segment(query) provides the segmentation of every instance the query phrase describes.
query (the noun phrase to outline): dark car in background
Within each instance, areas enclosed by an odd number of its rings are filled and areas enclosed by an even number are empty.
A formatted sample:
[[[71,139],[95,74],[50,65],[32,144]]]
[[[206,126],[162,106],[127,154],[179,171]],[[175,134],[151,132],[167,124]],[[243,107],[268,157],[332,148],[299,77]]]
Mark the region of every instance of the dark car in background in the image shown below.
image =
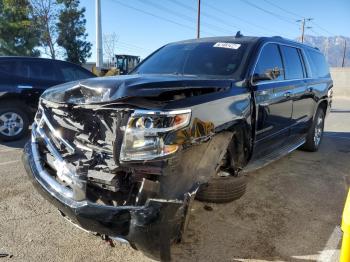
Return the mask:
[[[95,75],[83,68],[75,64],[63,61],[39,58],[25,57],[0,57],[0,140],[7,141],[15,140],[21,138],[26,134],[31,123],[38,105],[40,95],[48,88],[66,82],[94,77]]]

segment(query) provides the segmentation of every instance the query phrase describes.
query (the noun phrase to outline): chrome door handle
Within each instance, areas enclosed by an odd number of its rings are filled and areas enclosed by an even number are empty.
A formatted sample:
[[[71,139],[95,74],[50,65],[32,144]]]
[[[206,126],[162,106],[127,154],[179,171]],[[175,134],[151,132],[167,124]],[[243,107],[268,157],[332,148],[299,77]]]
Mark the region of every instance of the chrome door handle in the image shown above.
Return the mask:
[[[285,97],[290,97],[292,93],[293,92],[287,91],[289,92],[286,92],[282,95]]]

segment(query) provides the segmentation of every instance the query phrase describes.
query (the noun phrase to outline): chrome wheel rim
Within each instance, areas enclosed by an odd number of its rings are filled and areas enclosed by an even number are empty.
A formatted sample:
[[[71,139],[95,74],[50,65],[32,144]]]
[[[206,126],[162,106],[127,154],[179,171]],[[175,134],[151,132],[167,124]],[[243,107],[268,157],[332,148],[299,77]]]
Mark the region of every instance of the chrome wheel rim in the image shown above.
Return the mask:
[[[317,147],[320,143],[322,137],[323,131],[323,118],[320,114],[320,116],[318,116],[317,120],[315,121],[317,121],[315,126],[314,139],[315,144]]]
[[[10,137],[15,136],[22,132],[23,128],[23,118],[18,114],[14,112],[5,112],[0,115],[0,133],[3,135]]]

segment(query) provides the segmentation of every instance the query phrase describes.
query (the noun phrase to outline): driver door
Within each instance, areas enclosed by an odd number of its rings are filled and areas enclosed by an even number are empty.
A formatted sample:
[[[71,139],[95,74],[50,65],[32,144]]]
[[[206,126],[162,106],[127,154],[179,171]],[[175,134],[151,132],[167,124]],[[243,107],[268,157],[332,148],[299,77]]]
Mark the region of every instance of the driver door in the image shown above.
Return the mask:
[[[269,43],[263,46],[259,56],[253,74],[254,76],[262,76],[256,80],[253,79],[255,101],[256,103],[256,136],[254,148],[254,156],[264,156],[279,148],[288,139],[292,122],[292,110],[293,106],[292,102],[293,92],[293,88],[288,81],[285,81],[285,76],[283,63],[279,45],[274,43]],[[271,71],[275,72],[272,76]],[[264,78],[264,76],[270,76],[268,77]]]

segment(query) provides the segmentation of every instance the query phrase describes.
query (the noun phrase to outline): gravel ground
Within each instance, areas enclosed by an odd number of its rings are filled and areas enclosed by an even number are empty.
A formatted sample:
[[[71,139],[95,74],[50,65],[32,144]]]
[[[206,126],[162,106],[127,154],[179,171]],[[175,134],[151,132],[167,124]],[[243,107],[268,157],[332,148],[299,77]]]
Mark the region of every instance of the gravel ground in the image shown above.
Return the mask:
[[[191,211],[191,217],[188,231],[183,242],[173,248],[173,261],[309,261],[336,261],[339,253],[340,229],[341,215],[350,181],[350,100],[338,99],[333,107],[339,110],[331,113],[326,122],[326,131],[320,151],[316,153],[309,153],[298,150],[262,169],[248,175],[248,191],[243,198],[233,203],[216,205],[211,203],[212,211],[206,211],[203,203],[195,202]],[[3,261],[152,261],[139,252],[124,244],[116,243],[116,247],[112,248],[98,238],[80,230],[59,216],[57,210],[37,194],[26,176],[20,158],[24,140],[14,143],[4,143],[0,145],[0,253],[8,253],[12,258],[0,258]]]

